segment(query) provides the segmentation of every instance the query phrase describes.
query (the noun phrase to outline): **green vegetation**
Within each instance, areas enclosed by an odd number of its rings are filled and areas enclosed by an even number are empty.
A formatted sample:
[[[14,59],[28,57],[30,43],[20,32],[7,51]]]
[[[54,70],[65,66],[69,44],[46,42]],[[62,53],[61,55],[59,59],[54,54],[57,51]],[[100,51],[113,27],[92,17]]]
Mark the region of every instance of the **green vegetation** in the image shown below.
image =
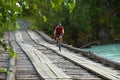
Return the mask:
[[[7,45],[6,40],[5,40],[1,38],[0,39],[0,47],[1,45],[4,50],[4,52],[7,51],[9,52],[9,57],[11,58],[15,57],[16,59],[18,55],[13,51],[11,47]],[[7,73],[8,76],[10,73],[10,71],[0,66],[0,74],[2,72],[3,73]],[[1,54],[3,54],[2,52]],[[8,75],[8,73],[9,73],[9,74]]]
[[[15,28],[19,28],[19,27],[16,21],[17,17],[21,15],[22,13],[22,5],[18,4],[20,3],[20,0],[0,0],[0,46],[2,46],[4,50],[4,51],[8,51],[9,53],[9,57],[12,58],[17,56],[15,52],[8,46],[4,39],[2,39],[4,32],[7,31],[14,30]],[[0,73],[3,72],[5,72],[8,76],[10,73],[10,71],[6,69],[5,68],[0,66]],[[3,53],[4,52],[0,52],[2,55]]]
[[[118,0],[83,0],[76,0],[76,5],[72,13],[69,13],[68,6],[62,6],[62,11],[60,8],[57,12],[53,10],[48,9],[46,15],[48,15],[50,16],[46,18],[48,19],[47,24],[45,23],[42,25],[40,25],[42,29],[43,30],[47,33],[52,34],[54,26],[58,23],[61,22],[65,28],[65,32],[64,41],[75,46],[79,47],[88,43],[92,41],[94,41],[99,40],[103,42],[106,41],[113,40],[115,38],[120,37],[120,23],[119,25],[120,17],[120,10],[119,5],[120,1]]]
[[[48,34],[52,37],[53,37],[53,31],[55,26],[60,22],[62,23],[65,28],[65,33],[64,40],[65,42],[74,46],[79,47],[93,41],[94,41],[98,40],[102,42],[108,41],[107,42],[119,37],[120,37],[120,9],[119,5],[120,1],[118,0],[46,0],[42,1],[35,1],[33,2],[38,4],[31,4],[31,8],[33,5],[34,9],[35,9],[39,11],[37,15],[35,12],[36,17],[35,15],[37,21],[35,26],[38,27],[37,30],[42,30]],[[28,14],[33,15],[31,9],[27,11],[30,12],[25,14]]]
[[[34,30],[38,30],[40,28],[36,26],[36,18],[33,16],[22,16],[24,17],[20,17],[17,19],[28,21],[29,27],[29,29]]]
[[[17,17],[21,19],[22,16],[25,21],[27,19],[30,23],[31,24],[30,29],[35,30],[42,30],[44,31],[52,37],[53,37],[53,31],[55,26],[60,22],[62,23],[65,28],[65,32],[64,41],[75,46],[79,47],[93,41],[99,40],[103,42],[108,40],[112,40],[116,38],[120,37],[120,9],[119,5],[120,1],[118,0],[29,0],[31,1],[25,0],[15,0],[13,1],[1,0],[0,5],[1,3],[0,12],[0,22],[1,20],[0,26],[1,24],[0,32],[2,35],[5,30],[14,30],[14,27],[18,27],[17,23],[15,22]]]
[[[19,26],[16,21],[17,19],[21,19],[29,21],[30,25],[31,24],[29,29],[36,30],[42,30],[48,34],[52,37],[53,37],[53,32],[54,28],[58,23],[62,23],[65,29],[64,42],[65,42],[74,46],[79,47],[93,41],[99,40],[103,42],[106,41],[110,41],[116,38],[120,38],[120,0],[0,0],[0,37],[2,38],[3,35],[5,31],[8,31],[13,30],[17,28],[19,28]],[[9,56],[12,57],[16,56],[14,51],[7,45],[3,42],[3,39],[0,39],[0,45],[6,50],[10,52]],[[0,72],[6,72],[6,70],[4,68],[0,67]],[[6,74],[10,74],[8,70]],[[0,53],[1,55],[1,51]]]

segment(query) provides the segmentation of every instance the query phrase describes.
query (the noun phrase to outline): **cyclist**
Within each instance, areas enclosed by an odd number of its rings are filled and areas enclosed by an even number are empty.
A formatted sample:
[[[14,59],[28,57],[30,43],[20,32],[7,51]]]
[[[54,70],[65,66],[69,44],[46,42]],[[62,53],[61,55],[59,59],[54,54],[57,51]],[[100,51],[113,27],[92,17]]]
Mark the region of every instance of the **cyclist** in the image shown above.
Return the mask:
[[[55,28],[54,31],[54,35],[56,39],[56,40],[58,44],[58,40],[62,40],[62,36],[64,35],[64,28],[61,24],[60,22]]]

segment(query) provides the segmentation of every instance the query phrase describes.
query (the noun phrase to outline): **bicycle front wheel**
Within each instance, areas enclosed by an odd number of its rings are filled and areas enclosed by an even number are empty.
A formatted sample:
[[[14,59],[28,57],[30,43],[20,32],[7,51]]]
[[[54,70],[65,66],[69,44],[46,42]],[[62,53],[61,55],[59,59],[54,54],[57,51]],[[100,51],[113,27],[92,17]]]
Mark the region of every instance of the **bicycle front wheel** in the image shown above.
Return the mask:
[[[58,45],[60,52],[61,50],[61,43],[62,42],[58,41]]]

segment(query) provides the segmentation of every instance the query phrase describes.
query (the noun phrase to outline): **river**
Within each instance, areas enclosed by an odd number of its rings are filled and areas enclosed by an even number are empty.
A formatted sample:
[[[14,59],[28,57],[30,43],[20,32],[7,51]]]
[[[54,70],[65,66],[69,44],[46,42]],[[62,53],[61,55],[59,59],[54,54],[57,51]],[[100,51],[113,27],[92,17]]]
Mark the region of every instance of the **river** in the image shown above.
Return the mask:
[[[120,63],[120,44],[109,44],[105,45],[96,45],[92,46],[89,48],[85,48],[85,50],[93,52],[93,53],[103,57],[109,59],[113,61],[118,62]]]

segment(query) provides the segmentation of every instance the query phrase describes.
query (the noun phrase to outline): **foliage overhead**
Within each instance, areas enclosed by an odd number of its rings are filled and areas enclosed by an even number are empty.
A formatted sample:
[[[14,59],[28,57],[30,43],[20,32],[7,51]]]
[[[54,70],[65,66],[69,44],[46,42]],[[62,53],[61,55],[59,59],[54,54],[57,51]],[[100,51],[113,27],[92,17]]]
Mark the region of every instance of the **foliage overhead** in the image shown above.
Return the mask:
[[[75,46],[80,47],[80,46],[88,43],[89,42],[96,40],[103,40],[114,39],[115,37],[119,37],[120,29],[120,9],[119,5],[120,1],[118,0],[80,0],[44,0],[46,1],[41,1],[38,5],[37,3],[38,8],[40,11],[40,15],[37,16],[46,16],[46,18],[42,17],[37,17],[37,25],[40,31],[41,30],[42,30],[51,35],[53,34],[53,30],[56,25],[60,22],[62,23],[65,28],[65,32],[64,41]],[[47,22],[42,22],[45,21]],[[70,41],[69,39],[70,37]]]
[[[119,5],[120,1],[118,0],[1,0],[0,3],[0,23],[1,29],[0,27],[0,32],[5,31],[7,28],[10,29],[13,27],[15,27],[19,28],[19,27],[16,22],[16,17],[21,16],[21,14],[24,16],[34,16],[38,22],[36,22],[37,28],[35,29],[43,30],[51,35],[53,34],[53,30],[56,25],[60,22],[62,23],[65,28],[65,32],[66,34],[63,40],[69,43],[78,47],[89,42],[94,40],[98,40],[103,38],[105,37],[111,39],[116,38],[114,37],[119,37],[120,29],[120,9]],[[104,36],[100,34],[104,34],[107,36]],[[71,40],[68,40],[68,38],[71,38]],[[80,43],[82,44],[78,44],[78,42]],[[101,36],[103,37],[101,38],[100,36]]]

